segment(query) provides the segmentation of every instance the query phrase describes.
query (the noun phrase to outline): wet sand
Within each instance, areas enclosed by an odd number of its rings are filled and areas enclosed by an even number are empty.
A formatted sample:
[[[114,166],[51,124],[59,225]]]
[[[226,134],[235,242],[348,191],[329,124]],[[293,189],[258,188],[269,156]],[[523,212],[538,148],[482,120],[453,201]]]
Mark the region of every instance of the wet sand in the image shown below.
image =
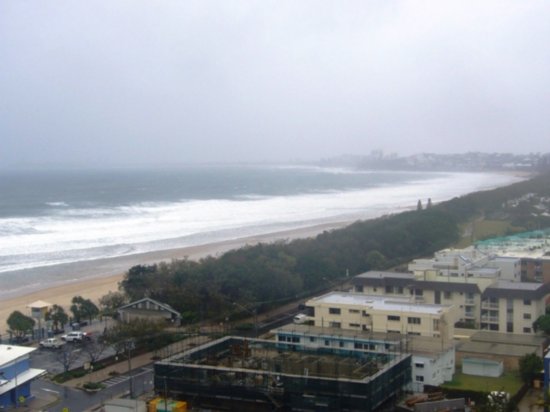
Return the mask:
[[[119,282],[123,279],[124,274],[130,267],[140,264],[149,264],[186,258],[196,260],[209,256],[219,256],[228,251],[249,245],[311,237],[321,233],[346,226],[352,222],[333,222],[304,228],[202,245],[159,251],[127,256],[61,265],[51,270],[57,270],[65,279],[50,285],[38,287],[34,290],[30,291],[19,290],[11,296],[5,297],[0,300],[0,332],[2,338],[6,337],[7,324],[6,320],[14,310],[18,310],[25,314],[30,316],[29,304],[39,300],[63,306],[68,314],[72,297],[79,295],[98,304],[99,299],[110,291],[117,291]]]

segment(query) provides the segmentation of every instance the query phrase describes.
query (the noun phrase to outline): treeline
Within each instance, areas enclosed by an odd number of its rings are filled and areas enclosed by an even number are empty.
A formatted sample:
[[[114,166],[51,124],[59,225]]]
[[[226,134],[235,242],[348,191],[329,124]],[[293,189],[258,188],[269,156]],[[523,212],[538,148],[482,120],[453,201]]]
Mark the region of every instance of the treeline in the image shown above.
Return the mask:
[[[191,321],[201,318],[223,317],[244,307],[261,311],[273,305],[318,291],[345,277],[348,272],[350,276],[369,270],[390,268],[407,262],[417,257],[428,256],[440,249],[450,246],[459,239],[460,224],[481,216],[508,214],[508,218],[512,218],[504,206],[507,200],[520,197],[526,193],[535,192],[545,196],[550,195],[550,176],[546,175],[503,188],[472,194],[445,202],[423,210],[417,210],[372,220],[356,222],[345,228],[322,233],[312,238],[250,246],[229,252],[218,258],[210,257],[198,261],[180,260],[148,266],[140,265],[130,268],[121,284],[122,290],[133,300],[147,296],[169,304],[182,313],[185,319]],[[527,227],[548,224],[543,216],[537,221],[531,215],[525,223]]]

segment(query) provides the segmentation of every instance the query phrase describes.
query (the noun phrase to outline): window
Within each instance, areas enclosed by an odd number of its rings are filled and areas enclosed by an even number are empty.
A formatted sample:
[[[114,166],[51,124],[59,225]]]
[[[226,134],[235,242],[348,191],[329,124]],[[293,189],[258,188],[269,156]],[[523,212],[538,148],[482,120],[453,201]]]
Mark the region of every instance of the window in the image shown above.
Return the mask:
[[[417,324],[417,325],[421,324],[421,318],[417,317],[408,317],[408,324]]]
[[[523,329],[523,333],[531,333],[531,328],[527,327],[524,327]]]
[[[355,314],[360,313],[360,310],[356,309],[349,309],[349,313],[352,314],[352,313]]]
[[[311,342],[315,342],[315,338],[313,337],[309,337],[309,341]]]
[[[329,314],[338,315],[342,314],[341,313],[341,309],[339,308],[329,308]]]
[[[399,286],[398,288],[397,286],[397,293],[399,294],[403,294],[404,292],[404,291],[403,287]]]
[[[417,368],[424,368],[424,363],[420,363],[418,362],[413,365]]]
[[[415,380],[418,382],[424,382],[424,377],[420,375],[416,375]]]
[[[447,291],[445,292],[444,293],[444,298],[447,299],[451,299],[452,295],[452,293]]]
[[[292,337],[292,342],[297,343],[301,342],[300,341],[300,338],[298,337]]]
[[[339,347],[342,347],[340,348],[344,347],[344,342],[343,341],[339,341]]]
[[[324,342],[325,346],[330,346],[330,341],[329,340],[325,340]]]
[[[388,294],[392,294],[393,292],[393,287],[391,286],[386,286],[385,289],[385,293]]]
[[[415,289],[415,295],[418,296],[423,296],[423,290],[421,289]]]
[[[400,316],[394,315],[388,315],[387,318],[388,321],[400,321]]]
[[[524,305],[529,306],[531,305],[531,300],[529,299],[524,299],[523,301]]]
[[[363,293],[363,289],[364,290],[362,285],[360,286],[361,285],[356,285],[355,290],[357,291],[355,292]]]
[[[357,349],[363,349],[363,345],[364,344],[355,342],[354,344],[354,348]]]
[[[336,328],[341,328],[341,322],[329,322],[329,327]]]
[[[349,326],[351,328],[360,328],[360,324],[356,323],[350,323]]]
[[[523,319],[526,320],[530,320],[531,318],[531,314],[529,313],[524,313],[523,315]]]

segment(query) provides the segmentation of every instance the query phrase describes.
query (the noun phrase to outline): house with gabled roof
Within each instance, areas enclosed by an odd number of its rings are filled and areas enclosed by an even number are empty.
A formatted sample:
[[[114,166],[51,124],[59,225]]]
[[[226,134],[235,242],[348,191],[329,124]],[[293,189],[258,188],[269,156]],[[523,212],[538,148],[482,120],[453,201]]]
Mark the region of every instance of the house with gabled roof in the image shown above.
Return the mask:
[[[119,315],[119,319],[124,322],[128,322],[139,318],[156,321],[162,320],[179,325],[181,318],[180,313],[167,304],[159,302],[148,297],[138,300],[127,304],[117,309]]]

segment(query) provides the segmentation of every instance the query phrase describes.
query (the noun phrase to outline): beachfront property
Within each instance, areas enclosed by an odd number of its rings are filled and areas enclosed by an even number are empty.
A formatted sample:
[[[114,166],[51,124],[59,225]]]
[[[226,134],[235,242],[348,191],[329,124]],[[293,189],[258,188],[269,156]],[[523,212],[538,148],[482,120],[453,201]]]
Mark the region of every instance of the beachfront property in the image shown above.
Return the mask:
[[[453,341],[430,337],[412,335],[366,331],[360,331],[303,325],[289,324],[272,331],[281,348],[292,350],[296,348],[320,351],[327,349],[338,349],[351,352],[358,351],[374,355],[379,354],[401,354],[408,353],[412,354],[411,363],[411,378],[407,390],[414,392],[422,392],[425,385],[438,386],[447,381],[451,381],[455,372],[455,345]]]
[[[417,274],[370,271],[359,275],[352,280],[353,291],[367,295],[392,297],[399,298],[408,297],[419,303],[450,305],[458,309],[458,326],[467,326],[490,331],[523,334],[535,334],[532,325],[537,318],[545,313],[546,304],[550,297],[550,284],[503,280],[498,276],[487,276],[491,269],[483,276],[449,277],[425,272],[420,278]]]
[[[305,305],[312,314],[311,318],[314,326],[361,331],[368,331],[384,333],[395,333],[440,338],[446,342],[451,341],[454,333],[454,326],[458,318],[457,308],[451,305],[418,303],[410,297],[402,297],[342,292],[331,292],[324,295],[308,300]]]
[[[32,396],[31,391],[31,381],[46,373],[46,370],[30,368],[29,354],[37,348],[0,344],[0,409],[6,409],[24,404]]]
[[[482,241],[476,243],[475,248],[483,253],[506,257],[520,258],[521,276],[524,281],[530,281],[550,283],[550,229],[523,233],[511,236],[490,239]]]
[[[167,304],[162,303],[147,297],[127,304],[118,308],[117,311],[119,318],[122,322],[129,322],[136,319],[146,319],[152,321],[160,321],[167,322],[179,325],[180,323],[181,317],[180,313]]]
[[[186,401],[193,407],[247,411],[296,410],[325,410],[374,411],[384,404],[393,402],[410,383],[411,371],[411,356],[407,353],[395,351],[376,352],[337,347],[311,348],[296,343],[290,346],[281,342],[228,336],[199,346],[155,363],[154,368],[154,389],[159,395]]]
[[[450,281],[459,279],[465,281],[472,278],[487,283],[496,278],[512,281],[521,281],[521,263],[520,258],[511,256],[501,256],[484,252],[474,247],[470,247],[462,249],[446,249],[436,252],[433,258],[427,259],[417,259],[408,264],[408,270],[414,274],[417,279],[427,281]]]

